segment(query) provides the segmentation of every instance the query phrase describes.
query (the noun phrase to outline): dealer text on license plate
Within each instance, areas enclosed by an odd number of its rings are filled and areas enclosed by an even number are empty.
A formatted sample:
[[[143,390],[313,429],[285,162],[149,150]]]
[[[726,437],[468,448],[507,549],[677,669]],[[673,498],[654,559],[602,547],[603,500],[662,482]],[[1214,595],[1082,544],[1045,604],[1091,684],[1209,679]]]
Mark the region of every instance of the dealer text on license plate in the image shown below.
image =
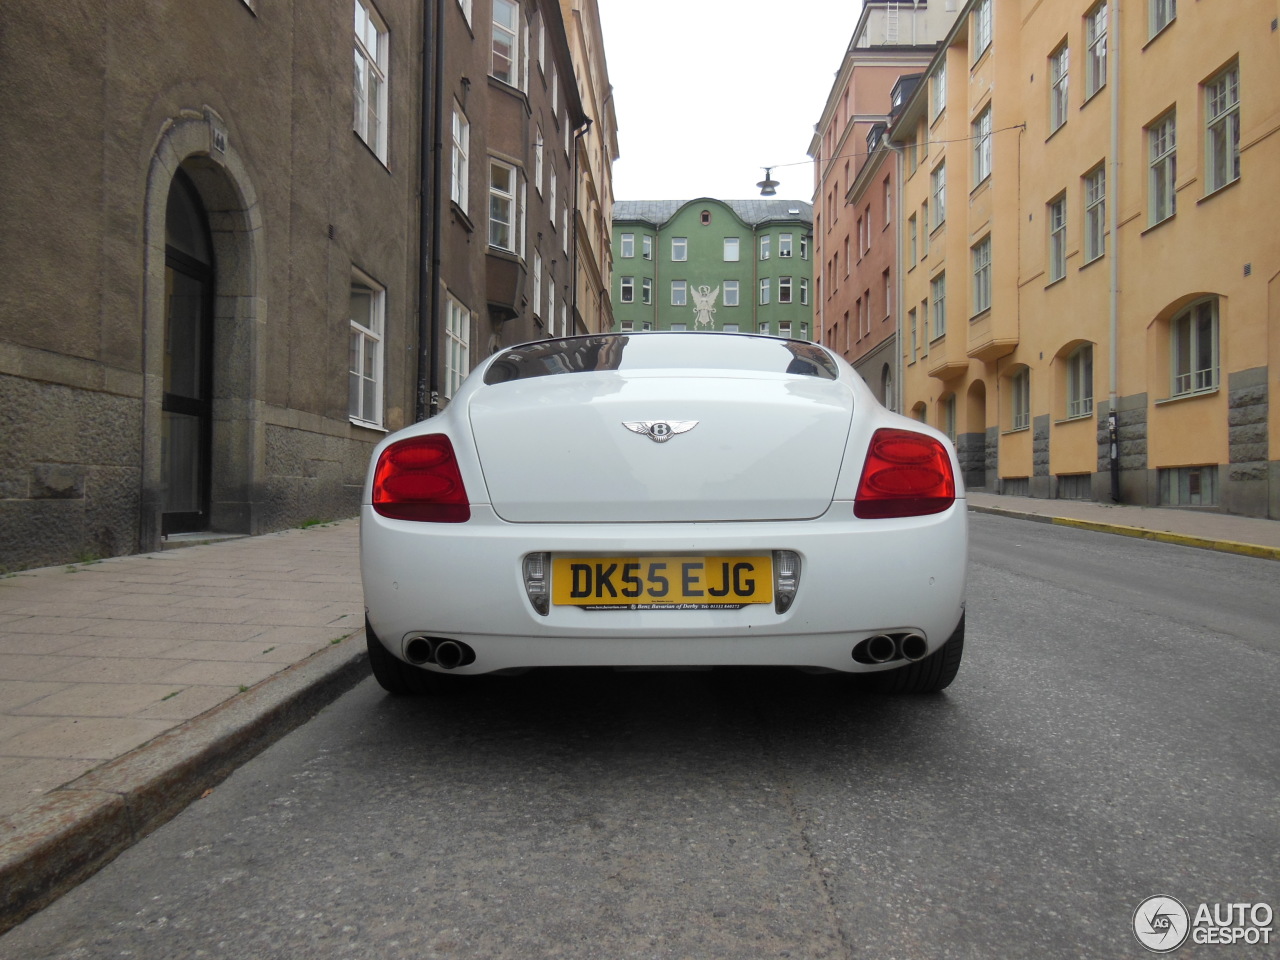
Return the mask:
[[[769,603],[773,600],[772,555],[747,556],[577,557],[552,557],[552,598],[555,605],[605,609],[665,608],[686,609],[738,608],[746,604]]]

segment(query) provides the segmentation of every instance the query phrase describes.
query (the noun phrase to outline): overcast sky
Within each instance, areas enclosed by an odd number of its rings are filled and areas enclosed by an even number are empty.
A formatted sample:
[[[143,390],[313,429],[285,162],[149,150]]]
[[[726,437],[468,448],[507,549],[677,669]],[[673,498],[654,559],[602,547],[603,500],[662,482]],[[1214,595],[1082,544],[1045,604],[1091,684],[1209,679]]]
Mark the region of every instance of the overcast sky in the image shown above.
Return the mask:
[[[712,0],[599,0],[609,75],[614,90],[621,156],[613,168],[616,200],[691,199],[703,195],[727,200],[757,198],[765,166],[772,165],[780,199],[812,200],[813,176],[807,149],[862,8],[862,0]]]

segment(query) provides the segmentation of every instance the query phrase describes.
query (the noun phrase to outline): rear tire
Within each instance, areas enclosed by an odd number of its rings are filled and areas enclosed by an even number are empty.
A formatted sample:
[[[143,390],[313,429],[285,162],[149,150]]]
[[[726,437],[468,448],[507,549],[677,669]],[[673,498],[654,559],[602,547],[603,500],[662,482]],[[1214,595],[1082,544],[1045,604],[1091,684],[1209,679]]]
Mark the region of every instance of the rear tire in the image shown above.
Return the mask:
[[[402,661],[390,653],[383,645],[373,630],[366,617],[366,638],[369,661],[374,678],[385,691],[396,696],[419,696],[441,692],[448,679],[426,670],[420,669]]]
[[[965,616],[963,612],[960,620],[952,634],[942,646],[923,659],[892,670],[865,675],[870,687],[876,692],[888,694],[917,694],[938,692],[949,686],[956,676],[962,659],[965,634]]]

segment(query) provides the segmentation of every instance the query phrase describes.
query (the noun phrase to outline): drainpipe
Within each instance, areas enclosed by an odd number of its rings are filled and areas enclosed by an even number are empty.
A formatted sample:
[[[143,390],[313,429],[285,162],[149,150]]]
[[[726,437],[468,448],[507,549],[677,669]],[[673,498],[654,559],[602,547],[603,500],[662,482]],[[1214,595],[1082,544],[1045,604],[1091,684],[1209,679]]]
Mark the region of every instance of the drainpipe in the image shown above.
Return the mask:
[[[441,176],[442,172],[444,93],[443,72],[444,0],[426,0],[423,23],[423,61],[420,147],[421,157],[419,232],[418,349],[415,406],[415,421],[421,421],[439,412],[439,352],[437,348],[440,314],[439,282],[442,203]]]
[[[1111,110],[1110,147],[1112,172],[1109,180],[1112,196],[1108,208],[1108,226],[1112,243],[1110,270],[1109,318],[1109,388],[1108,429],[1110,492],[1112,502],[1121,503],[1118,428],[1118,297],[1120,246],[1118,234],[1119,182],[1120,28],[1120,0],[1112,0],[1110,23],[1111,90],[1110,94]]]

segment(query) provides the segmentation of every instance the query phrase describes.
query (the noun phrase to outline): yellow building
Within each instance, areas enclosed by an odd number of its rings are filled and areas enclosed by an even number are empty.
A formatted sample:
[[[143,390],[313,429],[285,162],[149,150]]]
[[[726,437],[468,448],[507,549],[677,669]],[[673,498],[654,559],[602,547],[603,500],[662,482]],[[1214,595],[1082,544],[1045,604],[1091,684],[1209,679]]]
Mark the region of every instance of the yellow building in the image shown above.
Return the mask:
[[[1239,0],[1233,4],[1134,0],[969,0],[889,135],[905,157],[899,218],[915,217],[916,231],[903,230],[901,322],[918,327],[901,335],[903,408],[954,436],[969,486],[1010,494],[1218,508],[1229,512],[1280,518],[1280,426],[1268,414],[1269,395],[1280,371],[1280,5],[1274,0]]]

